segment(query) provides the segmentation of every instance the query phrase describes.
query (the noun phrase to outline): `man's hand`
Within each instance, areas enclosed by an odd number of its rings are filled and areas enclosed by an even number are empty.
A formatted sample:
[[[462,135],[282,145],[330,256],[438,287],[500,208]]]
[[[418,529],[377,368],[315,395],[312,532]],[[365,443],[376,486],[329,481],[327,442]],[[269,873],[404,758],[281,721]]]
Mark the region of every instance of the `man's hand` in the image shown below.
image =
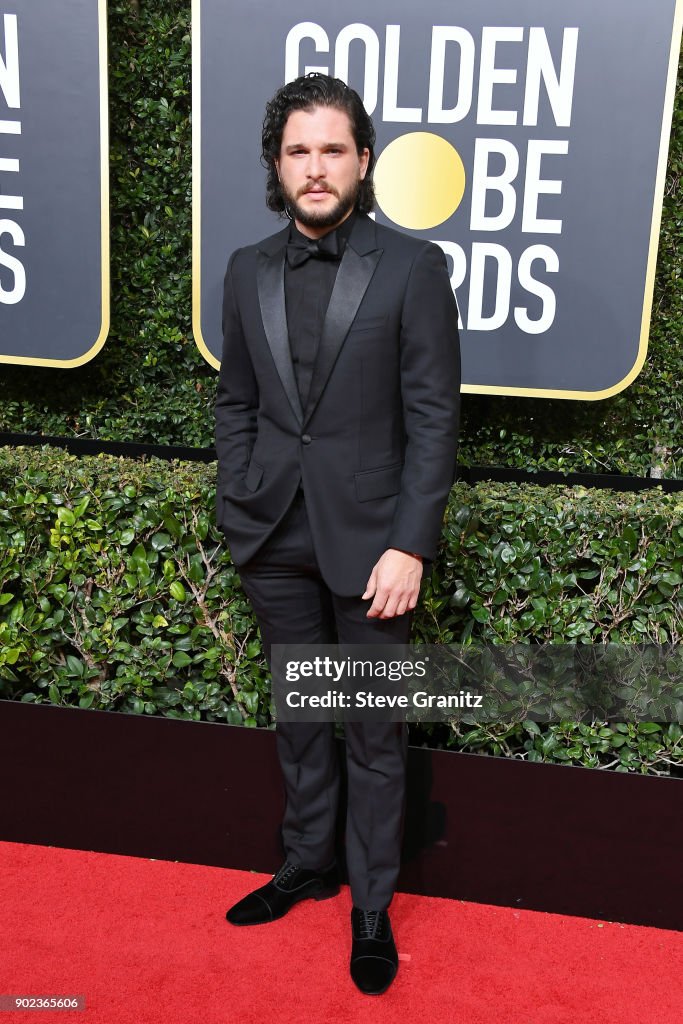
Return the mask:
[[[367,613],[367,617],[377,617],[386,619],[401,615],[416,607],[422,575],[422,560],[421,556],[389,548],[382,555],[372,570],[365,592],[362,596],[363,601],[374,597],[373,603]]]

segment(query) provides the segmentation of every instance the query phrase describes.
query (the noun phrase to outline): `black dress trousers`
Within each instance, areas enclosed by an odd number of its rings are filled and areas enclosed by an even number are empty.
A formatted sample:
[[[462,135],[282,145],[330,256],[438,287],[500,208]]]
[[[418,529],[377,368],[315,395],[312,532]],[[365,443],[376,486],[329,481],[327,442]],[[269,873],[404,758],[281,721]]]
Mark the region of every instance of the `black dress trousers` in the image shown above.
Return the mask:
[[[283,520],[254,558],[239,569],[242,583],[256,614],[269,663],[272,643],[406,644],[410,633],[410,613],[387,620],[366,618],[371,601],[336,595],[326,586],[319,571],[310,532],[303,493],[300,489]],[[385,909],[392,900],[399,870],[404,808],[407,728],[404,724],[346,722],[345,726],[348,797],[346,824],[346,852],[353,903],[362,909]],[[287,859],[306,868],[321,869],[333,863],[339,782],[333,723],[278,723],[276,728],[278,753],[285,785],[286,805],[282,831]]]

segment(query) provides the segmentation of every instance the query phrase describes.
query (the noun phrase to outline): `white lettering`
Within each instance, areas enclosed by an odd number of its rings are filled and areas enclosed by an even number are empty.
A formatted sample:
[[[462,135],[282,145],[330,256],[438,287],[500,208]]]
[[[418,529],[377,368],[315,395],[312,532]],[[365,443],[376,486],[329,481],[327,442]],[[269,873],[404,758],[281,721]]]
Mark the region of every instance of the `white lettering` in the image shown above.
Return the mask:
[[[365,47],[365,57],[364,80],[362,95],[363,103],[368,114],[372,115],[377,105],[379,73],[379,54],[380,48],[378,36],[369,26],[358,23],[347,26],[340,32],[335,44],[335,76],[341,79],[348,84],[349,74],[349,51],[350,43],[355,40],[362,41]]]
[[[4,195],[0,190],[0,209],[23,210],[23,197],[14,195]],[[19,160],[14,159],[0,158],[0,172],[7,172],[18,173],[20,168]]]
[[[541,159],[544,154],[566,155],[568,151],[568,141],[550,141],[530,140],[528,147],[525,186],[523,204],[522,233],[561,233],[562,221],[558,219],[538,219],[538,199],[540,194],[561,194],[562,180],[549,180],[541,178]]]
[[[313,39],[317,53],[329,53],[329,38],[320,25],[312,22],[302,22],[292,27],[287,36],[285,46],[285,84],[302,75],[314,71],[330,74],[328,67],[306,65],[302,72],[300,68],[300,47],[303,39]]]
[[[512,184],[519,171],[519,155],[514,145],[506,139],[476,139],[472,179],[471,221],[470,228],[474,231],[495,231],[504,229],[511,224],[515,214],[517,200],[515,190]],[[501,211],[496,215],[486,215],[486,200],[488,191],[497,191],[502,197]],[[492,176],[489,172],[489,158],[494,152],[504,158],[504,165],[500,174]]]
[[[333,73],[348,83],[351,45],[356,41],[364,46],[362,94],[365,106],[372,113],[381,105],[383,121],[405,123],[453,124],[464,120],[471,112],[477,85],[476,113],[478,125],[514,126],[521,122],[528,127],[538,125],[542,88],[557,126],[570,127],[574,95],[579,29],[575,27],[563,28],[561,53],[552,53],[545,27],[499,26],[482,27],[478,73],[476,69],[477,42],[469,31],[461,26],[437,25],[432,27],[429,78],[425,119],[422,106],[399,106],[401,24],[386,25],[384,40],[367,24],[355,22],[344,26],[332,39],[320,24],[310,21],[295,24],[287,34],[285,45],[285,82],[311,72]],[[5,16],[6,54],[5,63],[0,57],[0,83],[11,105],[19,106],[18,55],[16,49],[16,16]],[[495,89],[502,86],[518,86],[507,93],[515,96],[514,109],[502,109],[496,102]],[[517,49],[518,59],[502,58],[499,44],[527,44],[527,52]],[[321,63],[306,64],[301,51],[320,55]],[[383,94],[380,98],[380,71],[382,46],[384,62]],[[525,77],[522,97],[521,74]]]
[[[398,84],[400,37],[401,25],[387,25],[386,30],[383,116],[383,121],[408,122],[422,122],[422,109],[415,107],[398,107]]]
[[[538,124],[541,78],[544,83],[556,125],[569,128],[571,122],[578,41],[578,28],[564,28],[561,62],[559,76],[555,68],[544,28],[532,27],[530,32],[523,119],[523,124],[533,126]]]
[[[477,123],[484,125],[517,125],[517,111],[493,110],[493,87],[497,84],[515,84],[517,80],[517,70],[496,68],[496,48],[499,42],[523,42],[524,32],[523,28],[491,28],[485,27],[482,31],[482,44],[481,51]]]
[[[503,246],[493,243],[474,242],[472,246],[472,252],[470,272],[470,286],[468,302],[468,330],[492,331],[500,328],[507,320],[509,313],[512,273],[512,259],[510,253]],[[483,315],[484,291],[487,258],[496,263],[496,291],[493,312],[488,316]],[[487,282],[491,280],[489,275]]]
[[[553,324],[556,312],[556,297],[554,291],[547,285],[534,279],[532,275],[532,266],[535,260],[543,260],[547,272],[555,273],[559,272],[559,260],[556,252],[551,248],[545,245],[535,245],[526,249],[519,260],[518,274],[520,285],[531,294],[539,297],[542,302],[542,314],[537,320],[530,319],[526,307],[515,307],[514,318],[519,328],[527,334],[536,335],[546,332]]]
[[[17,304],[23,299],[26,289],[26,275],[24,267],[17,258],[3,251],[0,246],[0,267],[6,267],[14,276],[14,287],[10,290],[6,290],[0,281],[0,303],[7,305]],[[25,243],[24,233],[18,224],[9,220],[0,220],[0,241],[4,234],[9,234],[15,246],[23,247]]]
[[[18,109],[20,105],[20,89],[18,43],[17,15],[4,14],[4,23],[5,53],[4,59],[0,53],[0,89],[4,96],[7,106],[12,109]]]
[[[506,323],[510,315],[513,255],[501,245],[489,243],[472,243],[470,279],[467,283],[467,255],[460,245],[446,240],[433,240],[445,253],[450,266],[450,281],[454,292],[468,286],[468,308],[464,317],[458,300],[459,325],[462,329],[465,319],[468,330],[494,330]],[[548,274],[560,271],[558,254],[549,246],[538,243],[523,251],[518,261],[517,276],[521,287],[541,301],[541,314],[533,320],[525,306],[514,307],[513,314],[518,327],[527,334],[537,335],[547,332],[554,322],[557,303],[556,295],[550,286],[534,277],[533,266],[536,261],[542,261]],[[487,316],[482,315],[487,295],[489,304],[493,298],[493,312]],[[495,261],[495,268],[486,265],[487,259]],[[495,282],[495,296],[490,295]]]
[[[448,26],[433,26],[428,109],[428,123],[455,123],[464,119],[471,109],[474,77],[475,45],[472,35],[464,28]],[[456,106],[448,108],[444,108],[444,88],[446,49],[449,42],[457,44],[459,48],[459,70]]]

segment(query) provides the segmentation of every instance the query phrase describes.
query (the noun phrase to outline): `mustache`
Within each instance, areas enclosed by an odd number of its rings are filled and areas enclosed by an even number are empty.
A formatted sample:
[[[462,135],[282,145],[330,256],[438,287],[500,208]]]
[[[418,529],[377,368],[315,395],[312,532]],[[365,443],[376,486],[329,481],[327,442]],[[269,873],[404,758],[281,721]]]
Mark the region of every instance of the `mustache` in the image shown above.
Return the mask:
[[[298,190],[297,197],[298,198],[312,191],[323,190],[331,194],[337,198],[339,198],[339,194],[336,189],[324,180],[321,180],[305,186]]]

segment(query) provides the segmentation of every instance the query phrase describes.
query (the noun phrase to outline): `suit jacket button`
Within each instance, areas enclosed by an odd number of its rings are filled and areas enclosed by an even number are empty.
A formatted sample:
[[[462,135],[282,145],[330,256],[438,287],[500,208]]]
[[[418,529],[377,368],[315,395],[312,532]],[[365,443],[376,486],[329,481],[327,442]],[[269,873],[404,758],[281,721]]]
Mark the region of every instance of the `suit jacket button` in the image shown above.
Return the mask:
[[[303,434],[301,438],[302,443],[306,445],[310,444],[312,440],[311,436],[308,434]]]

